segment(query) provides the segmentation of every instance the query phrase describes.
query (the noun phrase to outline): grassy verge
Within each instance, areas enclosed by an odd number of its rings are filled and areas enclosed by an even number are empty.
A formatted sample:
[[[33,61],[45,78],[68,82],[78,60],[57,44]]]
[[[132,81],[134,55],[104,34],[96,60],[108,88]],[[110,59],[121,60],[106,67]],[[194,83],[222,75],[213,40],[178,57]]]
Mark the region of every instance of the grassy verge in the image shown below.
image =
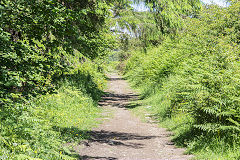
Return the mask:
[[[13,159],[20,160],[49,160],[72,159],[78,159],[81,157],[76,154],[72,148],[72,146],[77,144],[82,140],[88,138],[88,131],[95,127],[100,123],[99,119],[104,115],[101,114],[102,110],[97,103],[101,96],[105,81],[103,75],[95,70],[98,70],[89,64],[84,65],[75,73],[70,75],[66,75],[56,83],[57,88],[54,93],[50,93],[26,100],[20,103],[15,103],[15,105],[7,106],[1,110],[1,114],[2,118],[0,130],[0,159],[3,160]]]
[[[97,107],[97,105],[92,99],[85,95],[80,91],[74,88],[70,87],[63,87],[59,89],[57,94],[49,95],[42,97],[38,105],[45,110],[42,116],[46,119],[50,120],[53,126],[54,130],[60,131],[61,135],[61,139],[67,142],[71,142],[78,143],[79,140],[87,138],[86,131],[90,130],[92,127],[96,127],[99,123],[96,119],[101,117],[100,112],[101,114],[101,108]]]
[[[195,130],[192,125],[193,125],[194,119],[188,114],[180,113],[170,117],[166,115],[168,111],[167,104],[167,100],[163,101],[161,98],[161,92],[158,92],[150,96],[141,100],[132,102],[133,103],[129,105],[135,107],[128,107],[128,109],[132,111],[133,114],[140,117],[142,121],[147,122],[150,120],[158,123],[159,126],[166,128],[174,133],[171,139],[178,147],[186,147],[186,154],[194,154],[197,160],[203,159],[220,160],[227,160],[225,159],[234,160],[240,158],[240,148],[237,141],[231,141],[229,137],[229,140],[225,134],[225,136],[212,134],[210,133],[206,134],[205,132],[199,132],[199,130]],[[144,91],[144,89],[139,87],[136,89]],[[144,93],[142,96],[144,97]],[[234,138],[237,139],[237,137]]]
[[[225,18],[219,15],[229,15],[233,17],[239,17],[235,11],[240,8],[240,3],[236,3],[228,8],[219,8],[215,6],[209,8],[200,13],[199,18],[190,18],[186,19],[186,25],[182,31],[175,37],[166,37],[159,46],[150,48],[145,52],[138,50],[131,52],[129,57],[125,62],[124,72],[126,77],[132,82],[133,86],[139,89],[143,100],[143,106],[152,106],[147,109],[159,122],[161,126],[166,127],[175,133],[173,140],[179,146],[187,147],[187,152],[196,155],[196,159],[240,159],[240,105],[239,94],[240,83],[239,43],[236,43],[235,33],[224,34],[226,30],[235,30],[234,25],[228,25],[231,18]],[[222,18],[215,18],[214,14]]]

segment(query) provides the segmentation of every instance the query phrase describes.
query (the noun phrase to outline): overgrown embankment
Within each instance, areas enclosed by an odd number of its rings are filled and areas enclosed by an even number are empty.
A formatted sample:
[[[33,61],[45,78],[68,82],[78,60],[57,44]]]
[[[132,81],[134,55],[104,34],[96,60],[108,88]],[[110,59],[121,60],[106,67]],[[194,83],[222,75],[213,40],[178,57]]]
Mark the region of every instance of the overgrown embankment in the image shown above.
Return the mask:
[[[48,93],[44,95],[40,95],[18,102],[14,102],[11,107],[7,103],[1,111],[1,134],[0,155],[1,159],[32,159],[36,158],[43,159],[73,159],[79,157],[71,152],[69,147],[64,147],[64,143],[71,143],[75,144],[80,142],[83,139],[88,138],[86,132],[97,124],[96,118],[100,117],[101,109],[97,107],[97,102],[100,98],[104,85],[104,76],[99,73],[93,63],[88,62],[82,65],[76,73],[66,75],[56,84],[59,88],[54,90],[54,93]]]
[[[0,115],[0,159],[46,159],[50,160],[63,159],[69,159],[78,158],[70,152],[68,147],[62,147],[66,142],[77,142],[87,136],[84,132],[95,125],[95,118],[99,116],[100,110],[96,107],[104,86],[103,60],[114,43],[109,30],[106,26],[110,14],[109,7],[111,6],[110,2],[102,1],[56,1],[42,0],[40,1],[4,0],[0,2]]]
[[[150,105],[149,109],[162,124],[172,130],[176,133],[174,140],[177,144],[188,147],[188,151],[197,155],[199,159],[240,159],[240,110],[239,91],[240,83],[239,40],[239,15],[240,3],[238,2],[227,8],[223,8],[215,6],[209,6],[196,17],[191,17],[184,19],[185,26],[175,38],[166,38],[159,47],[155,47],[144,52],[138,51],[132,52],[130,58],[126,61],[125,74],[132,82],[134,86],[141,89],[143,101],[146,105]]]

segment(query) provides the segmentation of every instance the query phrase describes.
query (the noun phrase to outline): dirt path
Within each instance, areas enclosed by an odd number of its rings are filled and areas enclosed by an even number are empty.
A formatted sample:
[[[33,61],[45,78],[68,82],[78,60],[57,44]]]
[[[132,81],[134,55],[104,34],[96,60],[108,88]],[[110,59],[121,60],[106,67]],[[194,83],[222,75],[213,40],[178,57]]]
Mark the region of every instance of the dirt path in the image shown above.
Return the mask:
[[[169,140],[170,133],[162,128],[158,128],[156,124],[144,123],[139,120],[139,118],[133,116],[125,107],[132,100],[137,99],[137,97],[129,87],[126,81],[121,79],[121,77],[116,74],[112,74],[108,76],[110,78],[108,86],[109,86],[108,93],[99,104],[104,107],[110,107],[114,114],[113,118],[104,122],[104,123],[97,128],[90,132],[91,139],[80,145],[75,148],[76,152],[85,160],[90,160],[94,159],[101,160],[165,160],[182,160],[189,159],[193,156],[187,155],[183,155],[184,150],[175,147]]]

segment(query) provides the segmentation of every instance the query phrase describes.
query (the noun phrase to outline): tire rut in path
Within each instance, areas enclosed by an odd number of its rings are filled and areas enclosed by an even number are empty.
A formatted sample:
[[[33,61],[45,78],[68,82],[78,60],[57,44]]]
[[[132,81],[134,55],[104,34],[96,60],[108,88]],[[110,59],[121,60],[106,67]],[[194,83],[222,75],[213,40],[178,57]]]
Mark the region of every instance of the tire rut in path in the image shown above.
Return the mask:
[[[114,115],[113,117],[106,121],[97,128],[93,129],[90,133],[91,138],[81,145],[75,147],[75,151],[80,155],[81,159],[86,160],[95,160],[93,159],[102,160],[181,160],[190,159],[193,157],[190,155],[183,155],[184,149],[178,148],[175,147],[172,142],[170,142],[169,137],[171,133],[162,128],[158,128],[156,124],[144,123],[140,121],[140,119],[132,115],[126,108],[129,102],[133,100],[136,100],[138,96],[132,91],[126,81],[121,78],[120,76],[115,73],[109,75],[108,89],[107,93],[99,103],[100,106],[105,107],[113,111]]]

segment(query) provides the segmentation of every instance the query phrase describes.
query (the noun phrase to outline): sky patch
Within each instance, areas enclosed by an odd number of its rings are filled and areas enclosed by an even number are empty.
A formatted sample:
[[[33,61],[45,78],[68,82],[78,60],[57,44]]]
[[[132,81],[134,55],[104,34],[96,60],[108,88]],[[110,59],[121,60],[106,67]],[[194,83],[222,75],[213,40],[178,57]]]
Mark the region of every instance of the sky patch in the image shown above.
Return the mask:
[[[228,5],[226,1],[227,0],[201,0],[203,3],[208,4],[216,4],[223,7],[227,7]],[[144,3],[145,2],[141,2],[138,4],[134,3],[131,5],[134,9],[136,11],[147,11],[149,10]]]

